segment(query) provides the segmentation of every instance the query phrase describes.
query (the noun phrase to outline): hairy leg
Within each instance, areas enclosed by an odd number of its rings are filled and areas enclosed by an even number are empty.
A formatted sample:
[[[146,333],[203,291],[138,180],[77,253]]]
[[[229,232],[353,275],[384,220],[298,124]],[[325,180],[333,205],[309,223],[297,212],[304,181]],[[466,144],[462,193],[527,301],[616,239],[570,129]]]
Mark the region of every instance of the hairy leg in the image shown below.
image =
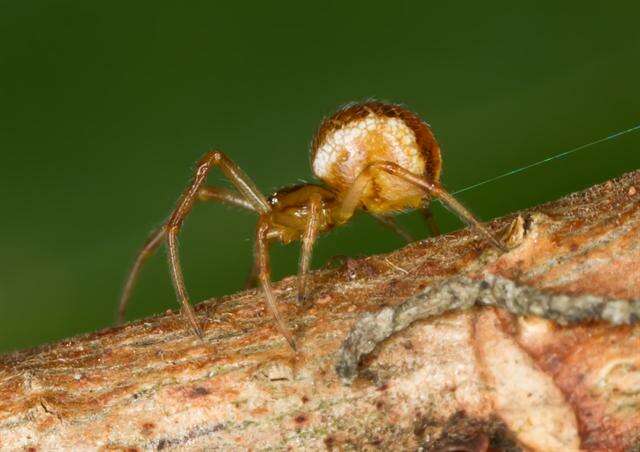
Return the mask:
[[[484,236],[496,247],[501,250],[506,251],[506,247],[481,223],[477,220],[473,214],[469,211],[450,194],[439,185],[428,181],[422,177],[414,174],[402,167],[392,162],[374,162],[365,168],[358,176],[343,199],[342,203],[336,214],[337,220],[341,222],[347,221],[353,214],[360,203],[362,196],[371,180],[371,170],[374,169],[382,170],[401,178],[421,188],[431,195],[440,199],[444,204],[461,218],[466,223],[473,227]]]
[[[196,318],[194,309],[190,304],[179,259],[179,253],[177,236],[180,228],[172,226],[168,230],[167,239],[167,243],[170,268],[171,275],[178,300],[181,305],[181,311],[192,330],[198,337],[202,338],[203,334],[202,330]]]
[[[166,226],[163,226],[151,234],[136,256],[124,286],[118,307],[118,312],[116,320],[116,325],[123,324],[128,303],[143,265],[156,251],[166,236]],[[237,206],[254,211],[254,207],[249,201],[238,194],[224,188],[212,187],[201,187],[198,193],[198,200],[203,201],[215,201]]]
[[[270,268],[268,248],[268,240],[267,236],[269,229],[268,219],[263,216],[258,223],[256,235],[255,250],[255,267],[257,270],[257,276],[264,293],[267,307],[274,319],[280,332],[285,338],[291,348],[295,351],[296,347],[292,334],[282,318],[276,305],[276,299],[271,285],[270,274]]]
[[[208,186],[202,186],[198,192],[198,201],[214,201],[243,208],[252,211],[256,211],[254,205],[244,197],[230,190],[224,188]]]
[[[171,274],[178,300],[182,307],[183,314],[195,333],[201,336],[201,330],[196,319],[195,314],[189,300],[179,259],[179,251],[177,238],[183,222],[190,211],[210,170],[218,166],[238,190],[260,214],[268,213],[270,209],[266,199],[243,171],[223,153],[219,151],[211,151],[202,158],[197,166],[194,178],[181,197],[167,224],[167,241]]]
[[[428,206],[421,209],[421,212],[429,230],[432,237],[440,236],[441,232],[432,210],[429,206]]]
[[[302,302],[306,299],[307,293],[307,279],[312,256],[313,246],[317,238],[320,218],[321,200],[318,195],[313,195],[309,202],[309,209],[307,219],[307,223],[302,240],[302,245],[299,263],[298,282],[298,301]]]
[[[206,186],[201,188],[198,194],[198,199],[201,201],[216,201],[231,205],[233,205],[255,211],[254,206],[245,198],[227,189],[215,187]],[[256,287],[257,283],[257,270],[253,264],[251,270],[244,284],[245,289]]]
[[[141,269],[144,264],[155,252],[165,238],[166,230],[165,225],[152,233],[137,255],[133,265],[130,270],[123,289],[119,303],[116,321],[116,325],[122,324],[124,321],[126,310]],[[213,201],[220,202],[245,208],[249,210],[255,211],[253,204],[243,197],[238,194],[226,189],[222,188],[207,186],[202,186],[198,192],[198,200],[203,201]]]
[[[201,331],[189,301],[179,260],[179,253],[177,237],[183,222],[197,199],[222,201],[254,210],[261,214],[269,213],[270,208],[266,199],[244,172],[221,151],[210,151],[198,163],[194,178],[180,198],[166,225],[153,235],[138,255],[127,280],[119,306],[119,320],[123,318],[132,289],[140,269],[147,257],[155,251],[163,238],[166,238],[169,254],[170,270],[176,293],[186,319],[196,334],[201,335]],[[219,167],[240,193],[241,197],[229,190],[203,186],[205,180],[212,167]]]
[[[414,239],[409,232],[397,224],[396,220],[392,217],[383,215],[371,214],[377,221],[385,227],[392,231],[402,238],[405,242],[410,243],[414,241]]]
[[[116,325],[119,325],[123,323],[127,306],[138,277],[141,268],[148,258],[152,256],[165,237],[166,229],[164,226],[153,232],[147,240],[137,255],[133,265],[130,270],[123,289],[119,303],[116,321]]]
[[[251,289],[257,287],[258,283],[258,270],[256,266],[255,260],[254,258],[254,262],[252,264],[250,272],[245,281],[244,288],[247,289]]]

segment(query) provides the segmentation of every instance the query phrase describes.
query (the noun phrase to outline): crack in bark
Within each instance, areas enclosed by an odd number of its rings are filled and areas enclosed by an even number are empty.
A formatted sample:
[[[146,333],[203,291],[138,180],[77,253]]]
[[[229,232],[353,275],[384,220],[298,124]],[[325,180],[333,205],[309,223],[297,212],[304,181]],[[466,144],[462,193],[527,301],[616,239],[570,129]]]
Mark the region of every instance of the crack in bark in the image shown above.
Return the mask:
[[[39,400],[39,404],[44,411],[46,413],[55,417],[61,422],[63,421],[62,416],[51,409],[45,404],[44,400]]]

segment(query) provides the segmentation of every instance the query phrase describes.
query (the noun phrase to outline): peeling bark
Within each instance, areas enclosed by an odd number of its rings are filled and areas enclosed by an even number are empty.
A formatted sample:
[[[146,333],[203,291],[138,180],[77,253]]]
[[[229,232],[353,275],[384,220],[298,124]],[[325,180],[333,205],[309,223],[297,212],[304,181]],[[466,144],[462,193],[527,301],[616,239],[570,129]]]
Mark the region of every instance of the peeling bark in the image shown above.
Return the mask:
[[[505,254],[489,249],[473,231],[465,230],[410,245],[394,253],[349,261],[337,269],[315,272],[310,279],[312,302],[300,307],[295,301],[295,279],[288,278],[274,285],[283,314],[296,331],[299,353],[294,356],[274,326],[256,290],[198,304],[196,311],[205,331],[204,342],[190,335],[177,315],[171,313],[0,357],[0,450],[90,450],[313,449],[534,450],[631,450],[640,447],[640,327],[637,323],[640,295],[640,170],[557,201],[492,222],[489,227],[506,235],[513,249]]]

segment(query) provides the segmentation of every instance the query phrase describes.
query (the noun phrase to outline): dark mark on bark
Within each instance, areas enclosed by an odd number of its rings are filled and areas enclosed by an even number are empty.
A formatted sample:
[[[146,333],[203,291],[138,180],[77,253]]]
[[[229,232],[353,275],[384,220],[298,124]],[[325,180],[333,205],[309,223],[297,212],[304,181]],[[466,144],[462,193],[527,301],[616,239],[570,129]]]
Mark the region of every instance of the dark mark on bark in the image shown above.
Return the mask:
[[[146,436],[150,436],[155,428],[155,424],[151,422],[146,422],[141,425],[142,433],[142,434]]]
[[[156,450],[162,450],[171,447],[181,446],[195,439],[211,435],[212,434],[225,429],[226,425],[223,423],[222,423],[211,426],[201,427],[197,427],[188,431],[186,434],[175,438],[166,438],[160,439],[157,443]]]
[[[194,388],[189,392],[189,397],[192,398],[196,398],[208,395],[210,394],[210,391],[206,388],[199,386]]]
[[[336,441],[334,437],[332,436],[328,436],[324,439],[324,443],[327,449],[331,450],[335,445]]]
[[[419,449],[425,451],[438,451],[483,452],[491,450],[506,452],[521,452],[522,449],[502,421],[496,418],[482,419],[476,419],[468,416],[463,412],[457,412],[444,422],[438,421],[431,422],[432,425],[441,425],[440,433],[434,435],[434,439],[425,441]]]

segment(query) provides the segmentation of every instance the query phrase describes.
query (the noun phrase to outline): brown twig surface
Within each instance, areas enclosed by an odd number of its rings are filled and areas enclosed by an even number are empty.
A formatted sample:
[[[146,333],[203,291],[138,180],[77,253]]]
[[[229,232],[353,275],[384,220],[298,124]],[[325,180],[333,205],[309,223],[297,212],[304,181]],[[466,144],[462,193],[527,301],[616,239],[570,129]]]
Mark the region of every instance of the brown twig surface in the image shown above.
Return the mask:
[[[274,285],[283,315],[295,329],[299,351],[294,356],[267,313],[260,292],[250,291],[199,304],[195,310],[204,328],[204,342],[191,334],[178,316],[172,313],[0,357],[0,450],[84,450],[320,449],[527,450],[636,450],[640,445],[640,326],[606,324],[621,311],[632,324],[640,295],[640,170],[559,200],[491,223],[493,231],[501,230],[514,248],[505,254],[491,249],[473,231],[465,230],[410,245],[390,254],[348,261],[338,269],[315,272],[311,278],[311,304],[303,307],[296,303],[293,277]],[[359,355],[348,383],[336,372],[347,336],[353,335],[365,314],[409,312],[418,300],[422,310],[429,306],[429,287],[440,288],[462,283],[473,290],[487,290],[486,281],[499,283],[514,296],[492,292],[497,304],[515,308],[516,315],[494,306],[472,307],[483,300],[475,295],[459,306],[452,301],[442,313],[416,315]],[[545,314],[556,320],[589,321],[568,327],[528,314]],[[588,306],[578,312],[571,306]]]

